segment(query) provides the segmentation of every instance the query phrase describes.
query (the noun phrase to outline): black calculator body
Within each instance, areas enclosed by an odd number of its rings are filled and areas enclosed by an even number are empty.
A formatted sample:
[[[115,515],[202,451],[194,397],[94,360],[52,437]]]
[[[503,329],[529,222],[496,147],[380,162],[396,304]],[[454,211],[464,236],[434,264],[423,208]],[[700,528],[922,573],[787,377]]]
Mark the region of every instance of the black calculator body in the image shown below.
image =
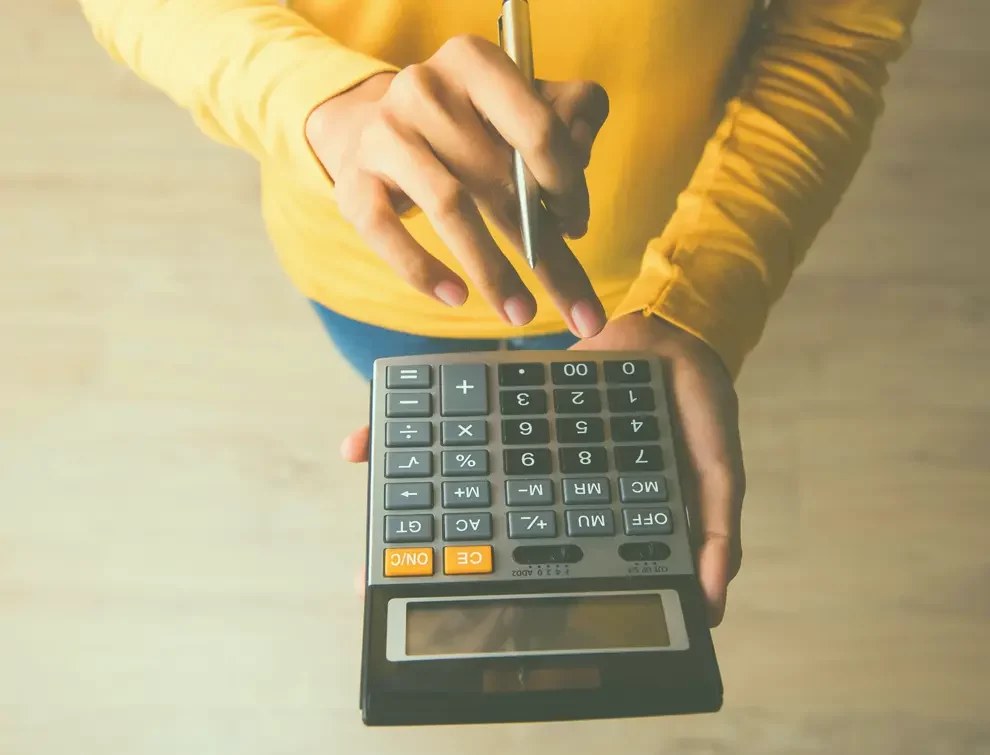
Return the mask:
[[[376,362],[371,388],[367,570],[360,705],[366,725],[423,725],[594,719],[713,712],[722,706],[722,684],[692,553],[688,502],[682,486],[684,461],[665,360],[636,352],[516,351],[387,358]]]

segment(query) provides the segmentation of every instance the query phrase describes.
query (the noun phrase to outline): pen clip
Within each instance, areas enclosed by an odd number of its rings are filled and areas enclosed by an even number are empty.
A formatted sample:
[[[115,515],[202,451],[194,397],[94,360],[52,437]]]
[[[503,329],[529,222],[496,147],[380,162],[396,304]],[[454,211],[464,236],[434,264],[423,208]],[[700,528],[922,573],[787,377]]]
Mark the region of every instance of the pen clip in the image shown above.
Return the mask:
[[[498,33],[498,43],[500,48],[504,50],[503,15],[500,14],[497,21]]]

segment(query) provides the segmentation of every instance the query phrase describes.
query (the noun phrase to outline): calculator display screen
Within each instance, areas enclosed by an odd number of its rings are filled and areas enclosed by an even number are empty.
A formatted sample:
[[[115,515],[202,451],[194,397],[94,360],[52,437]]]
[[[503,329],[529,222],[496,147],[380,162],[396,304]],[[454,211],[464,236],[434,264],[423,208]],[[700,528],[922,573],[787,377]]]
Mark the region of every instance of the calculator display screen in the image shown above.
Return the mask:
[[[663,648],[671,643],[662,599],[660,594],[626,594],[609,596],[585,595],[570,597],[427,601],[410,603],[407,607],[405,641],[408,656],[492,655],[520,652],[600,651],[626,649]]]

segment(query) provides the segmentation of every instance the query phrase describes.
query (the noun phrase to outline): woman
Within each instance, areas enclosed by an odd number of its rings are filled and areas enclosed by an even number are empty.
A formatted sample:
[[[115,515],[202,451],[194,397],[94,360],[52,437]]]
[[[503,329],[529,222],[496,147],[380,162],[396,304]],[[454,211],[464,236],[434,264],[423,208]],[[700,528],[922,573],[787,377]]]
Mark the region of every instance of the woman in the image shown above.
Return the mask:
[[[339,351],[366,377],[378,356],[498,348],[643,349],[671,358],[674,388],[698,482],[703,539],[698,566],[715,625],[723,616],[727,584],[739,568],[744,477],[733,380],[762,333],[766,317],[862,161],[878,113],[888,66],[903,53],[920,0],[772,0],[766,6],[753,0],[530,0],[538,88],[535,93],[494,43],[498,10],[494,0],[192,0],[81,0],[96,37],[110,53],[183,106],[209,136],[253,154],[263,176],[263,211],[272,240],[293,283],[311,300]],[[540,264],[531,272],[518,254],[519,236],[512,213],[510,156],[518,148],[540,184],[548,211],[539,243]],[[355,462],[366,459],[367,428],[345,440],[344,455]]]

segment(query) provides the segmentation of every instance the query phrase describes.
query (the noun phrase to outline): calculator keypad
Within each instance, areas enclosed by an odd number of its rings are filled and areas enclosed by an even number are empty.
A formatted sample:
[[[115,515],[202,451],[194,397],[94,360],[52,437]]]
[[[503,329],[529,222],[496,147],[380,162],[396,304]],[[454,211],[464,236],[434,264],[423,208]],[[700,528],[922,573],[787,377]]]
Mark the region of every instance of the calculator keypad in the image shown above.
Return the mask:
[[[503,390],[500,394],[500,408],[502,413],[506,415],[544,415],[547,410],[547,395],[545,390],[539,389],[527,389],[525,390]]]
[[[550,425],[548,419],[538,418],[530,419],[507,419],[502,421],[502,442],[507,445],[528,444],[544,444],[550,442]]]
[[[482,353],[389,360],[376,369],[372,441],[372,548],[379,565],[370,575],[372,582],[519,578],[559,576],[599,577],[657,573],[688,573],[694,569],[686,536],[686,516],[680,496],[662,369],[651,359],[598,356],[590,352],[542,352]]]
[[[545,448],[513,448],[504,450],[504,461],[505,473],[510,475],[550,474],[552,466],[550,449]]]
[[[460,420],[456,421],[442,421],[441,426],[442,446],[459,446],[482,445],[488,443],[487,425],[484,420]]]

